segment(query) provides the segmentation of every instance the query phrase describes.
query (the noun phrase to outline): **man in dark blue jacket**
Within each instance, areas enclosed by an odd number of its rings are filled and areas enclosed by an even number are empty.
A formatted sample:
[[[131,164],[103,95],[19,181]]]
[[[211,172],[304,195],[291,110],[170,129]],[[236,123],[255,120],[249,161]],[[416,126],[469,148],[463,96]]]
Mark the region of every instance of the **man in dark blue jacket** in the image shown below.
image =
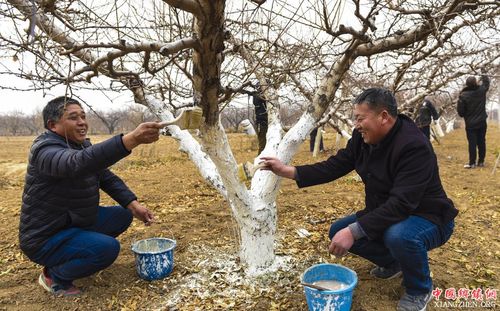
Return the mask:
[[[303,166],[292,166],[286,165],[276,158],[263,157],[265,168],[280,176],[295,179],[300,188],[330,182],[345,175],[355,169],[365,184],[365,208],[357,213],[338,220],[331,225],[329,236],[331,240],[329,251],[336,256],[344,256],[348,251],[369,260],[378,266],[370,271],[375,278],[389,279],[403,275],[403,285],[406,291],[398,304],[397,310],[424,310],[431,298],[432,287],[427,252],[444,244],[451,236],[454,226],[454,218],[458,212],[442,187],[438,170],[437,159],[430,142],[420,131],[411,119],[403,115],[397,115],[397,105],[392,93],[384,89],[375,88],[366,90],[356,98],[354,103],[355,129],[346,147],[325,161]]]
[[[59,97],[50,101],[43,110],[44,124],[47,131],[36,138],[31,148],[22,201],[19,232],[20,246],[23,252],[33,261],[45,267],[39,278],[39,283],[48,291],[52,293],[67,296],[80,294],[80,290],[73,285],[73,280],[88,276],[111,265],[118,256],[120,245],[115,238],[129,227],[134,216],[148,225],[153,221],[153,214],[138,202],[136,197],[119,177],[112,173],[108,167],[130,154],[131,150],[141,144],[151,143],[158,140],[161,126],[154,122],[142,123],[133,131],[125,135],[118,135],[98,144],[92,145],[86,138],[88,126],[83,108],[77,100],[67,97]],[[99,206],[99,188],[111,196],[120,206],[105,207]]]
[[[481,78],[482,83],[479,86],[476,79],[473,75],[466,79],[466,86],[460,93],[457,108],[458,115],[464,118],[468,143],[469,162],[463,166],[468,169],[476,167],[476,154],[478,157],[477,166],[483,167],[486,153],[486,144],[485,140],[487,128],[486,98],[486,94],[489,89],[490,81],[487,75],[483,75]]]

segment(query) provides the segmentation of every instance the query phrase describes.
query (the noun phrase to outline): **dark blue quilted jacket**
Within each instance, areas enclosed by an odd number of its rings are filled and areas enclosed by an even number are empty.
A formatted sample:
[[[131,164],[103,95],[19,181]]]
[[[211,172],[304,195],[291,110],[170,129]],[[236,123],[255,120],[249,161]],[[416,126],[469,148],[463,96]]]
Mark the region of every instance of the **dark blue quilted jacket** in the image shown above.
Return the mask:
[[[36,138],[31,148],[29,158],[22,201],[19,232],[20,246],[23,252],[29,257],[35,254],[49,238],[64,229],[72,227],[89,227],[96,221],[99,201],[99,189],[103,190],[122,206],[126,206],[132,201],[137,199],[121,179],[107,168],[131,153],[123,145],[121,135],[115,136],[103,142],[93,145],[87,140],[81,145],[66,141],[64,138],[53,132],[47,131]]]

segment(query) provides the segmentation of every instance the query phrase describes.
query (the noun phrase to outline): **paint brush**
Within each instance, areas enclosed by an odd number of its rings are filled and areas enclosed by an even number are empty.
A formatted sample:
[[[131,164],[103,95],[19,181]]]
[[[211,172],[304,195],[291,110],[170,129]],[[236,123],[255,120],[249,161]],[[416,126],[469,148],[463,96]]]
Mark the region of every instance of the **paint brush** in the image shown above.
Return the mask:
[[[319,290],[323,291],[326,290],[328,291],[332,291],[332,289],[318,285],[313,284],[309,283],[301,282],[301,285],[305,286]]]
[[[188,129],[196,129],[200,127],[202,119],[202,109],[199,107],[194,107],[194,108],[182,110],[182,111],[178,117],[171,121],[164,121],[160,122],[160,126],[177,125],[181,130]]]
[[[238,176],[239,180],[243,182],[248,180],[252,178],[257,170],[262,168],[263,166],[264,168],[264,162],[259,163],[258,165],[254,165],[250,162],[247,161],[246,163],[242,163],[238,165]]]

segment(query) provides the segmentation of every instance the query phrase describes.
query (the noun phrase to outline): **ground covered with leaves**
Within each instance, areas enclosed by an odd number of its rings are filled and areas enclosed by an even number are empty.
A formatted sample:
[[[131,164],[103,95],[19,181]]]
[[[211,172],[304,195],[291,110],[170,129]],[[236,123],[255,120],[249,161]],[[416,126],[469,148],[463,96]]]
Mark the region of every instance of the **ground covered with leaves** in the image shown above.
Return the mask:
[[[278,199],[278,230],[276,244],[279,264],[277,271],[254,278],[247,278],[239,263],[237,231],[228,206],[219,194],[204,183],[194,166],[185,155],[177,151],[177,145],[172,138],[164,137],[157,144],[138,147],[132,155],[115,165],[112,170],[123,178],[135,192],[143,203],[156,214],[157,222],[148,228],[135,220],[130,229],[120,237],[122,249],[117,261],[107,269],[95,275],[75,282],[85,292],[77,298],[63,298],[50,296],[36,283],[41,267],[29,261],[20,251],[18,245],[18,228],[23,181],[28,151],[33,137],[1,137],[0,142],[0,255],[0,310],[275,310],[307,310],[300,278],[303,271],[312,265],[323,262],[340,263],[356,271],[359,279],[353,298],[353,310],[394,310],[402,291],[400,278],[387,281],[373,280],[368,273],[373,264],[352,255],[338,259],[328,254],[328,229],[331,221],[363,208],[363,185],[350,175],[330,184],[298,190],[293,181],[283,181]],[[467,149],[464,129],[458,129],[434,144],[445,189],[460,211],[456,224],[455,233],[446,245],[429,253],[434,286],[442,289],[459,288],[478,289],[499,288],[500,247],[498,229],[500,222],[500,171],[492,174],[493,165],[500,148],[500,127],[491,123],[488,128],[486,167],[472,170],[462,169],[467,160]],[[133,241],[151,237],[174,237],[178,244],[174,252],[175,267],[170,277],[157,281],[149,282],[139,279],[135,271],[134,256],[130,248]],[[241,134],[230,134],[230,141],[239,162],[250,160],[256,153],[255,139]],[[308,141],[294,157],[293,164],[301,164],[315,161],[308,152]],[[336,152],[334,135],[330,132],[325,139],[326,152],[320,154],[319,159],[325,159]],[[311,235],[305,238],[297,233],[299,229],[306,229]],[[448,310],[431,302],[429,310]],[[103,195],[103,204],[112,204],[112,200]],[[106,137],[92,137],[95,143]]]

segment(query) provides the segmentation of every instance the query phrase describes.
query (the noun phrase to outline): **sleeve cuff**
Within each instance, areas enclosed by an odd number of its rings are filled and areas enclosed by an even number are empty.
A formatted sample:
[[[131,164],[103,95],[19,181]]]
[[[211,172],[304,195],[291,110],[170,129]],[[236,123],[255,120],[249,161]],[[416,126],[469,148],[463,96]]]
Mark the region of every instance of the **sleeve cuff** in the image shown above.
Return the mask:
[[[366,233],[364,231],[357,221],[347,226],[350,230],[355,240],[361,239],[362,238],[367,237]]]
[[[124,134],[122,133],[116,136],[119,136],[119,139],[121,143],[121,145],[128,155],[131,154],[131,150],[128,150],[125,146],[123,142],[123,138]]]

